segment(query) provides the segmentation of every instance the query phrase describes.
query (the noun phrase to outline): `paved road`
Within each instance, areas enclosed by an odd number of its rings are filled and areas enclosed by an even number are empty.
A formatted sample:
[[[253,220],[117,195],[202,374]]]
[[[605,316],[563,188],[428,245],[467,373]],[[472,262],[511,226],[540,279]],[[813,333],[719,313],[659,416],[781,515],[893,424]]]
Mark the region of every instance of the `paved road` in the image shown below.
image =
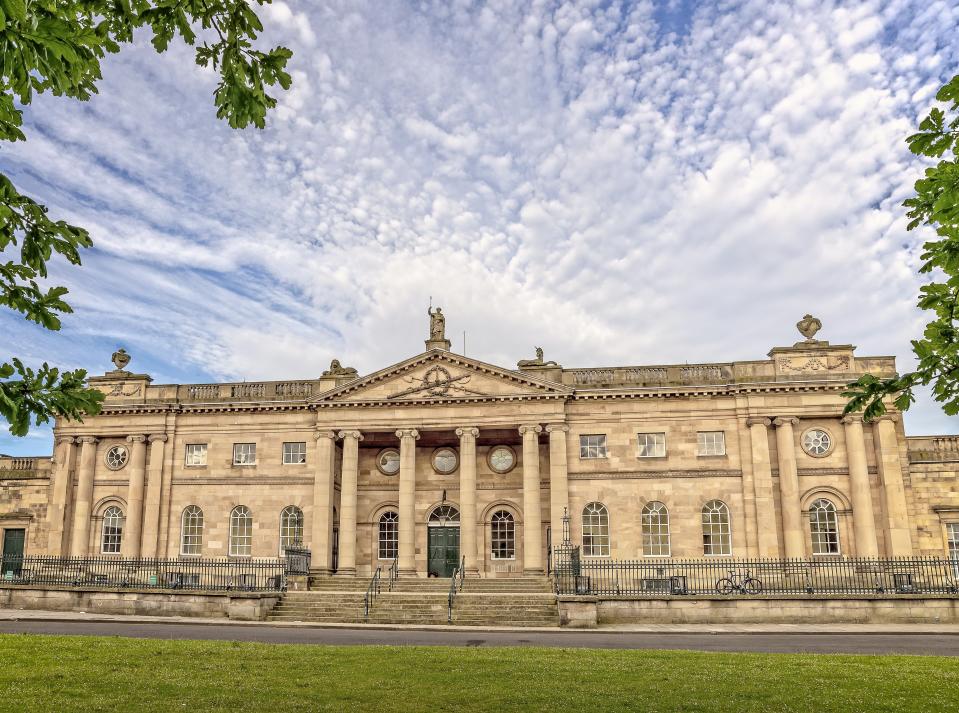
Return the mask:
[[[121,636],[140,638],[254,641],[260,642],[341,645],[383,644],[394,645],[515,646],[572,647],[622,649],[677,649],[707,651],[842,653],[881,654],[890,653],[959,656],[959,634],[899,634],[747,633],[743,634],[610,632],[606,631],[507,632],[414,631],[402,630],[297,628],[264,626],[62,621],[2,621],[0,625],[0,633],[18,633]]]

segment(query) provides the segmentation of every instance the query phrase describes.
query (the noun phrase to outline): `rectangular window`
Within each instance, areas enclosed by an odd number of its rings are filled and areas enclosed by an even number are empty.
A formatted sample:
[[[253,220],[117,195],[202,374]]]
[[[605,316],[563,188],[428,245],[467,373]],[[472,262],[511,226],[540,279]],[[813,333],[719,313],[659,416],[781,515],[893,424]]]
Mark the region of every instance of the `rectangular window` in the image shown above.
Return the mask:
[[[698,456],[720,456],[725,455],[725,440],[723,431],[706,431],[697,433],[698,445]]]
[[[234,443],[234,454],[233,461],[234,465],[256,465],[256,443]]]
[[[947,545],[949,557],[953,564],[953,576],[959,579],[959,523],[947,523]]]
[[[638,457],[666,457],[666,442],[665,433],[638,433]]]
[[[207,444],[186,444],[185,466],[207,466]]]
[[[606,435],[580,435],[580,458],[583,459],[607,458],[607,448]]]
[[[306,464],[306,442],[285,442],[283,445],[283,464]]]

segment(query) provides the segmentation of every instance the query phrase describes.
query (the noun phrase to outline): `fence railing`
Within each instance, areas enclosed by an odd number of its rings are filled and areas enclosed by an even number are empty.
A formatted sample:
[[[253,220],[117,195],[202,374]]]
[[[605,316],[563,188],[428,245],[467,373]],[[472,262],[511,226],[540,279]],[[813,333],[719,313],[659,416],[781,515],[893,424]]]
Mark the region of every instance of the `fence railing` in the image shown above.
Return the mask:
[[[553,578],[557,594],[621,595],[658,597],[676,595],[846,595],[959,594],[959,561],[939,558],[895,558],[889,559],[837,558],[805,560],[795,559],[731,559],[727,558],[687,560],[677,559],[622,561],[580,558],[575,562],[557,559],[553,564]]]
[[[139,589],[174,589],[220,591],[282,591],[286,589],[286,562],[281,559],[137,559],[102,557],[81,558],[46,556],[32,556],[18,557],[4,556],[0,562],[0,584],[10,584],[40,586],[49,585]]]

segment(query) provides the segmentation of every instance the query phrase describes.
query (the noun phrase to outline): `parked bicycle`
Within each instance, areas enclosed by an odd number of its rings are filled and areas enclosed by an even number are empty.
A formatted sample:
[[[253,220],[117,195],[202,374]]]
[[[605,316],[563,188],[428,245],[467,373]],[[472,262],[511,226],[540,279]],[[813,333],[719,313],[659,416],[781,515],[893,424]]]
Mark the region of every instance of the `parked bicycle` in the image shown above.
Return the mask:
[[[728,595],[735,593],[755,595],[762,593],[762,581],[750,576],[750,572],[747,570],[741,575],[733,570],[729,570],[729,577],[719,579],[716,584],[716,591],[721,594]]]

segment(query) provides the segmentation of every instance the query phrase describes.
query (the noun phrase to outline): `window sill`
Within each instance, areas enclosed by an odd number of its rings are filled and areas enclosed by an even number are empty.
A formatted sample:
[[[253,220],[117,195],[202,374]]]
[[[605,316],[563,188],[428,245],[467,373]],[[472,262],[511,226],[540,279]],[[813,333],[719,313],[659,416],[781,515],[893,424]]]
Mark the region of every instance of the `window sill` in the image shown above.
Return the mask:
[[[505,562],[516,561],[516,557],[514,556],[515,557],[501,558],[491,557],[490,560],[492,562]]]
[[[635,457],[639,460],[664,460],[668,458],[668,455],[664,454],[665,455],[638,455]]]
[[[723,453],[724,454],[697,454],[697,458],[712,459],[723,459],[727,458],[727,454]]]
[[[298,463],[287,463],[285,462],[280,465],[287,466],[304,466],[308,464],[306,462]]]
[[[608,460],[608,455],[602,456],[584,456],[580,455],[580,460]]]
[[[232,467],[254,467],[258,464],[256,463],[238,463],[234,462]]]

